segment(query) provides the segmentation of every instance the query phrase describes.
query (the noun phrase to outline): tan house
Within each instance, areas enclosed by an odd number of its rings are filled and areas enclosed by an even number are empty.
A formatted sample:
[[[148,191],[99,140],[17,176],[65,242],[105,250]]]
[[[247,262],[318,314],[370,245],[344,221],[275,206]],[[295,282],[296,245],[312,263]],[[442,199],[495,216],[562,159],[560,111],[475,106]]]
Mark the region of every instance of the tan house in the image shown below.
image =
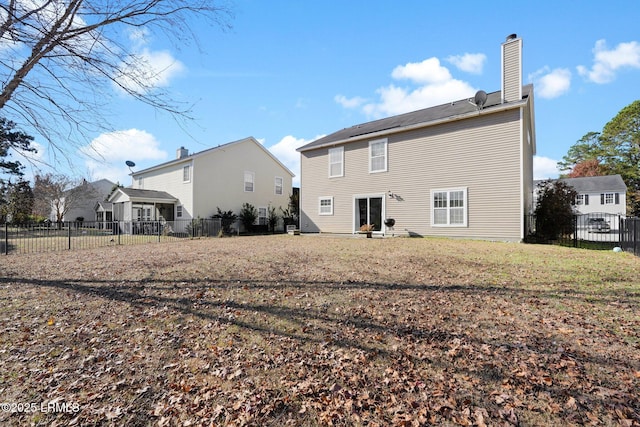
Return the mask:
[[[168,162],[132,173],[132,188],[120,188],[112,194],[108,201],[113,203],[113,217],[115,221],[176,221],[210,217],[217,212],[217,207],[225,211],[231,210],[237,214],[245,203],[250,203],[258,209],[260,223],[265,223],[268,207],[287,209],[292,188],[293,173],[252,136],[192,154],[182,147],[177,150],[176,158]]]
[[[357,233],[364,224],[371,224],[376,234],[441,236],[520,241],[525,237],[525,216],[532,210],[533,186],[533,156],[536,150],[533,89],[531,85],[522,86],[522,40],[513,34],[502,45],[502,86],[500,91],[488,93],[479,90],[474,98],[454,101],[438,106],[353,126],[316,140],[298,149],[301,154],[301,232],[343,233]]]

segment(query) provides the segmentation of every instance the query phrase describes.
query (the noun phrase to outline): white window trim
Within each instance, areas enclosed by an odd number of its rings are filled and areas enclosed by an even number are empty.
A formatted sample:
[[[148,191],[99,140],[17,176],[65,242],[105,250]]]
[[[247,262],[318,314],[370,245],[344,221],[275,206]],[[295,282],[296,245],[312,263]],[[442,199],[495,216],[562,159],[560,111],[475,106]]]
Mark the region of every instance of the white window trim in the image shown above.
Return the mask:
[[[191,166],[189,163],[188,165],[184,165],[182,169],[183,175],[183,183],[187,183],[191,182],[191,177],[192,173]],[[185,179],[185,170],[189,171],[188,172],[188,177],[189,178]]]
[[[250,171],[244,171],[243,176],[243,188],[244,192],[255,192],[255,173]],[[246,185],[248,181],[246,179],[248,173],[251,177],[252,189],[250,190],[246,190],[247,186]]]
[[[268,207],[266,206],[258,206],[257,209],[258,214],[255,221],[255,225],[267,225],[268,223]],[[261,224],[259,220],[264,219],[264,224]],[[260,215],[261,213],[262,211],[265,215]]]
[[[355,194],[352,199],[352,207],[353,211],[352,218],[353,225],[352,223],[353,235],[359,232],[360,227],[357,223],[356,218],[356,200],[361,199],[382,198],[382,222],[380,231],[373,231],[374,234],[379,235],[384,235],[386,228],[384,222],[386,218],[386,206],[387,200],[386,198],[388,193],[364,193],[362,194]]]
[[[431,227],[468,227],[468,187],[458,187],[456,188],[449,188],[435,189],[431,190],[430,195]],[[459,224],[450,224],[450,207],[449,205],[451,192],[459,192],[463,192],[463,223]],[[447,224],[436,224],[435,221],[434,193],[447,192]]]
[[[368,154],[369,160],[369,173],[380,173],[388,171],[388,141],[387,137],[382,139],[374,140],[369,142],[369,156]],[[372,170],[372,146],[378,143],[384,143],[384,168],[379,170]]]
[[[318,199],[318,214],[322,216],[326,216],[333,215],[334,209],[334,198],[331,196],[320,196]],[[330,202],[330,212],[322,212],[322,201],[324,200],[329,200]]]
[[[176,218],[182,218],[184,214],[184,209],[182,205],[176,205]]]
[[[332,148],[328,148],[328,174],[329,178],[343,177],[344,175],[344,147],[336,147]],[[339,152],[340,154],[340,163],[341,167],[340,169],[340,173],[335,175],[332,175],[332,168],[331,155],[332,151],[335,152]]]
[[[284,191],[284,181],[283,177],[276,176],[274,179],[274,194],[277,195],[283,195]],[[278,186],[278,180],[280,180],[280,185]],[[278,188],[280,189],[280,192],[278,192]]]
[[[615,203],[615,193],[611,192],[605,192],[604,195],[604,205],[614,205]],[[609,199],[610,196],[610,201]]]

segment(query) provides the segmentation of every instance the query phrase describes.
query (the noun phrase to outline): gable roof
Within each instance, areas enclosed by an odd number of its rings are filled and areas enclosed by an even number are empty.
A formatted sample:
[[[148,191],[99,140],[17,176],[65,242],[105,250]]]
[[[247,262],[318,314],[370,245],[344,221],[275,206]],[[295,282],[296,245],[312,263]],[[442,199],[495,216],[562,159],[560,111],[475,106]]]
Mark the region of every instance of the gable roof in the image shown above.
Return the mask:
[[[467,98],[445,104],[360,124],[338,131],[316,140],[297,149],[300,152],[349,142],[378,135],[384,135],[437,124],[449,121],[458,120],[518,107],[524,104],[522,100],[514,102],[502,102],[502,91],[498,91],[487,94],[487,100],[482,109],[479,109],[472,103],[473,99]],[[523,100],[528,98],[533,92],[533,85],[529,84],[522,87]]]
[[[172,160],[138,171],[130,173],[130,176],[134,177],[141,174],[169,166],[190,161],[195,158],[205,155],[218,150],[223,150],[225,147],[250,141],[257,145],[259,147],[288,173],[293,177],[296,175],[288,168],[264,146],[253,137],[249,137],[227,143],[195,153],[190,154],[181,158]]]
[[[559,179],[559,181],[571,186],[579,193],[593,193],[605,191],[626,192],[627,187],[620,175],[616,174],[617,175],[612,175],[588,177],[566,178]]]
[[[109,201],[114,200],[117,194],[121,193],[128,197],[130,200],[135,199],[139,201],[145,200],[143,201],[168,202],[176,202],[177,198],[164,191],[151,190],[143,189],[123,188],[119,188],[113,192],[109,198]]]

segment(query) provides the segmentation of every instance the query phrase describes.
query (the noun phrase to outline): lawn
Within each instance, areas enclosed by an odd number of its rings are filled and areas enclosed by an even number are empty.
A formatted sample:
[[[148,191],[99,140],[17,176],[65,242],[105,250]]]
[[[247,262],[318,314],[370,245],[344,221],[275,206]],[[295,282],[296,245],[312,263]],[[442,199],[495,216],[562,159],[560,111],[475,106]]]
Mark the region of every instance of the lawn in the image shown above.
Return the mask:
[[[413,238],[378,239],[283,235],[225,238],[0,257],[0,425],[206,425],[305,426],[328,425],[404,426],[425,425],[525,426],[606,425],[640,426],[640,258],[625,253],[509,243]]]

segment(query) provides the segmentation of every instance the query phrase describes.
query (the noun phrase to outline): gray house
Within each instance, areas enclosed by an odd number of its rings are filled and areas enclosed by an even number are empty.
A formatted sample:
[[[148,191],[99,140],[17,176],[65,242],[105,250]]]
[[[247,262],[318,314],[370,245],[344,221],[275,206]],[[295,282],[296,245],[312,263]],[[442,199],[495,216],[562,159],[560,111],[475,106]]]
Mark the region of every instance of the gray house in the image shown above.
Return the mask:
[[[65,192],[64,196],[61,200],[61,206],[65,206],[66,210],[62,219],[64,221],[77,221],[80,217],[85,221],[93,221],[96,216],[95,208],[97,202],[104,201],[116,184],[106,179],[100,179],[100,180],[89,182],[85,180],[79,185]],[[56,214],[55,209],[52,209],[51,218],[54,222],[56,219]]]
[[[299,148],[301,163],[300,228],[302,232],[343,233],[357,233],[363,225],[371,225],[375,234],[447,236],[497,240],[520,241],[525,237],[525,217],[533,207],[533,159],[536,149],[533,86],[522,86],[522,40],[512,34],[501,46],[502,58],[501,90],[489,93],[479,90],[474,98],[458,100],[442,105],[357,125],[335,132]]]

